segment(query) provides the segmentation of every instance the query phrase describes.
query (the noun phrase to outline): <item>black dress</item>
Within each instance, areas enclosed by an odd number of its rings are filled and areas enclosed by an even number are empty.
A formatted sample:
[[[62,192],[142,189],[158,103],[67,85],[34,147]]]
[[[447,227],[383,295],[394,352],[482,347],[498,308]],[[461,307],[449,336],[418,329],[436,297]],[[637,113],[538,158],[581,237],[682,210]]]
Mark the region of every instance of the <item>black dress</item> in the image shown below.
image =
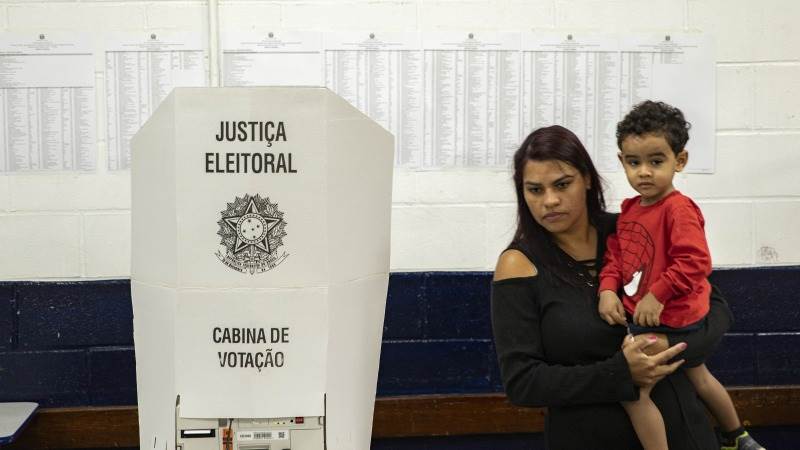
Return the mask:
[[[535,256],[525,253],[539,271],[536,276],[495,281],[492,287],[492,324],[503,383],[509,400],[519,406],[546,406],[545,438],[548,448],[554,450],[620,450],[642,448],[628,417],[620,402],[638,399],[638,390],[632,381],[628,367],[620,346],[626,330],[620,326],[609,326],[598,314],[596,283],[590,280],[578,287],[558,281],[537,263]],[[651,397],[660,410],[665,422],[669,448],[673,450],[715,450],[719,448],[706,412],[688,378],[680,370],[661,381],[652,389]],[[679,341],[687,342],[688,348],[678,357],[698,361],[710,353],[732,322],[731,313],[716,288],[712,293],[710,311],[701,330],[689,334],[668,336],[672,344]],[[598,225],[598,262],[604,253],[606,237],[614,230],[616,215],[606,214]]]

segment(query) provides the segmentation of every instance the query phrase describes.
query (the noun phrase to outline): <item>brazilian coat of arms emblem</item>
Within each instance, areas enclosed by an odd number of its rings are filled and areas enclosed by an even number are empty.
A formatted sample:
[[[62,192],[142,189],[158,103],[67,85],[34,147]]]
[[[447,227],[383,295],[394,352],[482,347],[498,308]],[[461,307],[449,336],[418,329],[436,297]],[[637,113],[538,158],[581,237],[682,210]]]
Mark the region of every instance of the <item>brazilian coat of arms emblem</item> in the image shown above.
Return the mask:
[[[284,261],[290,255],[280,249],[283,245],[283,239],[287,234],[285,230],[287,224],[284,218],[284,213],[278,209],[278,204],[270,202],[269,197],[263,198],[258,194],[252,196],[246,193],[242,198],[238,197],[232,202],[227,204],[227,208],[221,212],[221,218],[218,222],[221,247],[215,254],[225,265],[239,272],[252,275],[269,271]]]

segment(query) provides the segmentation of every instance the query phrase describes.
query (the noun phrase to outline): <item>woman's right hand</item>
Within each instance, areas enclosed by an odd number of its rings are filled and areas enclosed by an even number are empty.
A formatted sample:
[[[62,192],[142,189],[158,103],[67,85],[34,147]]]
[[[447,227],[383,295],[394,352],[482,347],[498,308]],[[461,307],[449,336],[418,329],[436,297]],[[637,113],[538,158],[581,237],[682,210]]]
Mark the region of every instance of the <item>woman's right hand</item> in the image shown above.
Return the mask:
[[[651,356],[645,354],[644,349],[658,340],[650,335],[640,335],[636,337],[628,335],[623,340],[622,351],[627,361],[633,382],[639,387],[650,386],[654,385],[664,377],[674,372],[684,361],[683,359],[671,363],[667,363],[686,348],[686,344],[679,343],[661,352]]]

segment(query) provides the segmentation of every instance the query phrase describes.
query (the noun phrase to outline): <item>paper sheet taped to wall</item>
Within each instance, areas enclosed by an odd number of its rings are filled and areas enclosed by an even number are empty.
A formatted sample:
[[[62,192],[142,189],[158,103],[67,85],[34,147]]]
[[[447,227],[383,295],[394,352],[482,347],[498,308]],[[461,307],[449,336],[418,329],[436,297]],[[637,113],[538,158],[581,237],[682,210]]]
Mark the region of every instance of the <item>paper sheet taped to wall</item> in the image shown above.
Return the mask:
[[[688,172],[709,173],[714,171],[715,117],[714,47],[709,37],[697,34],[624,35],[620,36],[560,33],[436,32],[223,32],[222,78],[224,86],[326,86],[395,135],[395,166],[415,170],[465,168],[507,170],[514,151],[530,130],[553,124],[564,125],[578,135],[602,172],[618,171],[615,125],[634,104],[647,98],[666,101],[682,109],[692,124]],[[54,35],[17,35],[5,33],[0,46],[0,95],[3,145],[0,172],[39,170],[94,170],[96,163],[93,55],[88,40]],[[107,114],[107,163],[109,170],[128,169],[130,159],[130,139],[174,86],[206,86],[207,43],[200,33],[167,33],[114,33],[106,39],[103,55]]]
[[[682,109],[692,124],[689,172],[709,173],[714,170],[715,120],[714,49],[709,37],[692,34],[627,35],[619,36],[561,33],[437,32],[364,32],[299,33],[265,36],[239,34],[226,40],[225,63],[226,85],[309,84],[322,72],[325,86],[337,93],[396,136],[395,166],[413,169],[482,168],[508,169],[513,153],[527,134],[537,128],[558,123],[577,133],[601,171],[618,171],[615,125],[636,103],[646,99],[664,100]],[[324,61],[319,57],[318,42],[322,42]]]
[[[107,121],[108,165],[109,170],[129,169],[130,164],[130,140],[174,87],[201,87],[207,85],[206,41],[200,33],[136,33],[116,34],[109,36],[106,42],[105,61]]]
[[[225,32],[222,37],[223,56],[222,71],[222,85],[229,87],[260,86],[319,86],[323,84],[322,60],[323,56],[322,34],[313,32],[294,32],[285,31],[265,33],[245,32]]]
[[[95,97],[92,47],[88,35],[60,33],[3,33],[0,39],[0,172],[55,171],[93,171],[96,163],[95,126]]]

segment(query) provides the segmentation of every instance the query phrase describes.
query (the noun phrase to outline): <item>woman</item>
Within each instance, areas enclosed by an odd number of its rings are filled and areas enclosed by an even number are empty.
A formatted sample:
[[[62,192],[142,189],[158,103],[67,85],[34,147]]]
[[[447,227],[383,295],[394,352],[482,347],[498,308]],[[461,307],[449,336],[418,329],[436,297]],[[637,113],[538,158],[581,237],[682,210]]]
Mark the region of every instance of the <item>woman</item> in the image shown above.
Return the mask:
[[[492,320],[496,346],[505,390],[512,403],[524,406],[548,406],[545,435],[548,448],[556,450],[581,449],[642,449],[620,402],[637,399],[639,386],[654,385],[651,396],[663,415],[670,449],[719,449],[712,428],[691,384],[683,373],[676,370],[684,360],[670,362],[677,354],[686,359],[700,359],[713,348],[730,325],[732,319],[725,303],[717,291],[712,292],[711,309],[701,330],[680,336],[669,336],[676,341],[667,350],[666,337],[647,335],[632,341],[622,326],[610,326],[597,313],[597,276],[605,249],[606,237],[614,231],[616,215],[606,213],[600,178],[585,149],[573,133],[559,125],[535,130],[523,143],[514,158],[514,178],[518,207],[518,225],[513,242],[499,257],[492,289]]]

